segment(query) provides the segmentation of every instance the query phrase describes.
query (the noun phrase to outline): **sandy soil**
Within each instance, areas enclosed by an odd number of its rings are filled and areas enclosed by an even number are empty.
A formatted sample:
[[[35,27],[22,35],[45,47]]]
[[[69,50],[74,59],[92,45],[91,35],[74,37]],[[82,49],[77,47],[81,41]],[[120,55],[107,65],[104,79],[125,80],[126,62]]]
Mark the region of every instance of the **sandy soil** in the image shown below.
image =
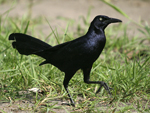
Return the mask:
[[[97,15],[107,15],[111,17],[115,17],[120,19],[125,23],[129,22],[129,20],[120,14],[110,7],[105,4],[99,0],[33,0],[33,6],[31,9],[31,17],[34,18],[39,18],[39,16],[43,17],[48,19],[50,23],[53,28],[58,28],[58,34],[61,30],[60,31],[59,27],[64,28],[66,27],[68,22],[57,18],[58,17],[62,17],[69,18],[75,20],[76,20],[76,22],[80,21],[79,17],[82,16],[86,17],[89,8],[92,7],[90,19],[90,22]],[[125,0],[127,1],[121,0],[111,0],[113,4],[124,11],[129,17],[137,22],[142,21],[140,20],[146,21],[150,24],[150,0]],[[17,16],[21,18],[29,12],[29,5],[31,1],[32,0],[19,0],[18,2],[12,5],[12,2],[8,3],[7,1],[5,4],[0,5],[0,14],[4,13],[6,11],[12,7],[13,7],[13,10],[11,10],[8,16],[13,16],[13,17]],[[38,32],[41,31],[47,36],[51,31],[48,24],[45,19],[45,24],[39,26],[36,31]],[[136,34],[138,25],[137,27],[135,24],[131,24],[130,29],[128,33],[131,34],[133,33]]]
[[[97,15],[107,15],[111,17],[115,17],[120,19],[123,20],[123,23],[127,23],[129,20],[121,15],[117,12],[99,0],[33,0],[33,6],[31,10],[31,19],[36,18],[40,16],[47,18],[50,22],[52,26],[53,27],[57,27],[62,26],[60,27],[65,28],[67,24],[67,22],[59,19],[57,17],[59,16],[67,18],[74,19],[75,21],[79,21],[79,17],[81,16],[85,16],[86,17],[89,7],[92,7],[90,19],[91,20]],[[140,20],[146,21],[150,24],[150,0],[111,0],[113,4],[120,8],[134,20],[137,22],[142,21]],[[27,14],[29,10],[28,9],[30,0],[19,0],[18,2],[13,5],[12,6],[12,2],[7,2],[3,4],[0,4],[0,15],[12,7],[14,8],[10,11],[8,16],[14,17],[18,16],[18,17],[22,18],[22,16]],[[27,103],[30,107],[34,105],[33,103],[19,101],[19,102],[12,103],[12,106],[8,103],[0,103],[0,109],[1,109],[7,112],[11,112],[13,113],[18,112],[22,113],[27,112],[29,110],[23,111],[17,106],[27,106]],[[46,23],[42,25],[37,28],[37,33],[40,29],[46,36],[50,33],[50,29],[47,23],[45,22]],[[137,28],[136,24],[131,24],[130,29],[133,29],[129,32],[136,34]],[[65,112],[65,110],[60,111],[56,110],[53,111],[58,112]],[[66,108],[69,109],[71,108]]]

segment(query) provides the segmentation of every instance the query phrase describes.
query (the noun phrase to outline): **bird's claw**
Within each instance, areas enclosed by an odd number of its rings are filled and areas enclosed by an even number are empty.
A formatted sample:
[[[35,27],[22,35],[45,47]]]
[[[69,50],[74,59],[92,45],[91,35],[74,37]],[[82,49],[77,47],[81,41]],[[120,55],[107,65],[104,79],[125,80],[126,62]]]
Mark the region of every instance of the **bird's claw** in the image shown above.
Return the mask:
[[[71,103],[71,106],[75,107],[75,103]]]
[[[63,103],[60,105],[64,105],[71,106],[75,107],[75,103],[70,103],[72,104],[67,103]]]
[[[106,89],[111,96],[111,94],[110,90],[113,90],[113,88],[110,88],[105,82],[101,81],[100,84],[100,86],[96,93],[96,94],[99,93],[102,87],[102,85],[105,89],[105,91]]]

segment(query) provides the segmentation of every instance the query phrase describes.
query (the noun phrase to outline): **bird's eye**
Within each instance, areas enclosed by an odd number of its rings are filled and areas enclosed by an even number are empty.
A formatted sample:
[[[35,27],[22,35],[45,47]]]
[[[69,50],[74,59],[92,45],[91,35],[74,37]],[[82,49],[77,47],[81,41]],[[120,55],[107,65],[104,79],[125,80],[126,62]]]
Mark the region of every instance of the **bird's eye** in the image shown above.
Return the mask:
[[[100,21],[104,20],[102,19],[104,18],[99,18]]]

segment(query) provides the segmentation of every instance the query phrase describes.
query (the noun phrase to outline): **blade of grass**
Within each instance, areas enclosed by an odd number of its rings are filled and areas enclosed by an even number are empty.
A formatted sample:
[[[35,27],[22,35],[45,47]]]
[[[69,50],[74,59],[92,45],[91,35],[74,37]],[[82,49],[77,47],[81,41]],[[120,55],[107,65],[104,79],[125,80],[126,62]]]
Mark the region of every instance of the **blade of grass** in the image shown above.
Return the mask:
[[[27,32],[30,21],[28,21],[26,27],[24,31],[24,34],[28,33]]]
[[[105,0],[100,0],[103,2],[114,9],[115,10],[128,19],[137,25],[141,27],[143,27],[141,24],[136,22],[132,19],[124,12],[119,8],[116,6],[110,3]]]
[[[15,22],[11,19],[9,19],[12,24],[14,25],[18,32],[21,32],[20,29]]]
[[[49,26],[51,29],[56,39],[58,44],[60,44],[60,43],[53,29],[47,19],[46,20],[49,25]]]
[[[111,7],[121,14],[125,17],[129,19],[130,20],[132,19],[125,13],[120,9],[114,5],[110,3],[105,0],[102,0],[102,2],[103,2]]]
[[[69,22],[66,27],[65,32],[63,37],[62,42],[63,43],[66,37],[69,25]]]

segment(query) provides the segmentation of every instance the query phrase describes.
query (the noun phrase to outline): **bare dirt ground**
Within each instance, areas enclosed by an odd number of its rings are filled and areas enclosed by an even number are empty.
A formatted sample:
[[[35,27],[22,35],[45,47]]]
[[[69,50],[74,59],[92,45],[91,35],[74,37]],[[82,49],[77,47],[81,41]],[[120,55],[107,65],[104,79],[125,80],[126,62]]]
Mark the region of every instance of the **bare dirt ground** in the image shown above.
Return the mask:
[[[107,15],[111,17],[115,17],[120,19],[125,23],[129,22],[129,20],[120,14],[110,7],[105,4],[99,0],[33,0],[33,5],[31,9],[31,17],[34,18],[39,18],[39,16],[48,19],[52,27],[55,28],[60,28],[58,27],[65,28],[67,25],[67,21],[64,21],[60,19],[58,19],[58,17],[62,17],[72,19],[76,21],[76,22],[80,21],[79,17],[82,16],[86,17],[88,11],[91,6],[93,8],[91,9],[90,22],[97,15]],[[137,22],[142,21],[140,20],[146,21],[150,24],[150,14],[149,16],[150,10],[150,0],[125,0],[127,1],[121,0],[111,0],[112,3],[126,13],[129,17]],[[32,0],[19,0],[18,2],[12,5],[12,2],[8,3],[7,1],[5,4],[0,5],[0,14],[4,13],[6,11],[12,7],[13,7],[8,16],[16,17],[17,16],[21,18],[28,13],[29,13],[29,5],[31,1]],[[36,32],[42,31],[46,37],[50,32],[51,31],[48,24],[45,19],[45,24],[38,26]],[[133,35],[136,34],[137,30],[137,26],[135,24],[131,24],[129,29],[130,29],[128,33]],[[59,29],[58,29],[58,33],[59,33]]]
[[[48,19],[53,27],[57,27],[62,26],[60,27],[65,28],[67,24],[68,23],[57,18],[59,16],[67,18],[74,19],[75,21],[79,21],[79,17],[81,16],[85,16],[86,17],[89,7],[92,7],[91,12],[90,20],[91,20],[97,15],[107,15],[111,17],[115,17],[120,19],[124,22],[122,23],[127,23],[129,20],[99,0],[33,0],[33,6],[31,10],[31,17],[33,18],[37,18],[41,16]],[[140,20],[146,21],[150,24],[150,0],[111,0],[112,3],[121,9],[127,14],[134,20],[137,22],[142,21]],[[12,1],[11,3],[7,2],[3,4],[0,4],[0,15],[12,7],[14,8],[10,11],[8,16],[14,17],[18,17],[22,18],[22,16],[27,14],[29,10],[29,1],[31,0],[19,0],[18,2],[13,5],[12,6]],[[4,110],[5,112],[20,113],[24,113],[29,112],[28,110],[22,111],[21,106],[26,107],[35,105],[29,101],[19,101],[11,104],[9,103],[1,103],[0,101],[0,109]],[[42,25],[37,28],[37,32],[42,31],[45,35],[46,36],[49,34],[50,30],[48,23],[44,22],[46,23]],[[128,32],[135,34],[136,34],[137,28],[136,24],[131,24],[130,29],[132,29],[132,30]],[[63,113],[66,111],[64,110],[53,110],[56,112]],[[70,110],[72,108],[67,107],[66,109]],[[61,102],[57,103],[60,104]]]

